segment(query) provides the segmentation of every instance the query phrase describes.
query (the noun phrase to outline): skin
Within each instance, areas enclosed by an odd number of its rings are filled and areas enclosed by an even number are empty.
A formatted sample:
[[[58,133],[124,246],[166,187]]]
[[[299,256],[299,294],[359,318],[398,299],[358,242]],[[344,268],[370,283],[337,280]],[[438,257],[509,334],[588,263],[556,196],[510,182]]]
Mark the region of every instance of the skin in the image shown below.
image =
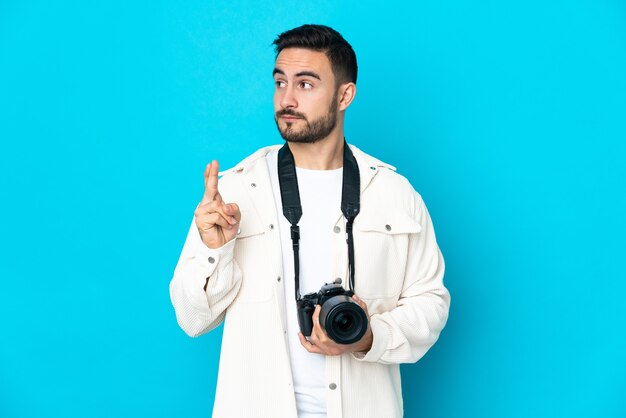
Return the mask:
[[[204,174],[205,190],[202,200],[194,212],[196,225],[199,231],[202,240],[208,247],[213,249],[221,247],[236,236],[237,230],[237,226],[241,219],[241,215],[238,205],[235,203],[226,204],[223,200],[218,190],[218,178],[219,166],[218,161],[214,160],[206,166]]]
[[[325,53],[301,48],[286,48],[281,51],[276,60],[273,75],[275,84],[274,101],[275,120],[282,137],[313,130],[331,119],[336,118],[334,125],[325,136],[318,138],[313,142],[302,142],[288,141],[296,166],[307,169],[328,170],[343,167],[344,121],[345,111],[354,99],[357,88],[353,82],[337,83],[329,60]],[[205,194],[196,211],[196,222],[203,242],[210,248],[219,248],[236,236],[237,226],[241,219],[239,208],[235,203],[225,204],[219,194],[217,174],[219,167],[217,161],[212,161],[205,170]],[[338,355],[351,352],[366,352],[371,348],[373,337],[370,325],[361,341],[348,345],[338,344],[329,338],[319,323],[320,306],[318,304],[312,317],[314,325],[311,336],[307,339],[302,333],[298,333],[301,344],[308,352],[329,355]],[[366,304],[354,294],[353,299],[361,306],[369,318]],[[284,116],[294,116],[298,118],[290,120]]]
[[[297,167],[309,169],[329,170],[342,167],[343,161],[344,121],[345,111],[355,97],[357,87],[351,82],[342,83],[338,86],[329,61],[325,53],[301,48],[285,48],[277,57],[273,74],[275,83],[274,102],[275,117],[280,132],[289,129],[297,132],[306,128],[306,122],[302,119],[290,121],[278,116],[285,112],[302,117],[310,123],[327,115],[331,105],[336,106],[337,120],[335,127],[327,136],[314,143],[304,143],[288,142]]]

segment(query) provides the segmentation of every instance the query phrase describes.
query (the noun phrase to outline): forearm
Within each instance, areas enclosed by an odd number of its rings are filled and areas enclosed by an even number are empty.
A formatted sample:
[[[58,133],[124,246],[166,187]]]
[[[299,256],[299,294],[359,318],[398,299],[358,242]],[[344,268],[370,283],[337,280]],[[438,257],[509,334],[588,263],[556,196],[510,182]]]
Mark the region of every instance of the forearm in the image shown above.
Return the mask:
[[[235,239],[216,249],[210,249],[203,244],[196,229],[192,226],[170,284],[170,297],[175,310],[178,323],[183,330],[190,336],[195,337],[203,334],[218,326],[224,318],[225,312],[237,295],[241,282],[241,273],[233,258]]]

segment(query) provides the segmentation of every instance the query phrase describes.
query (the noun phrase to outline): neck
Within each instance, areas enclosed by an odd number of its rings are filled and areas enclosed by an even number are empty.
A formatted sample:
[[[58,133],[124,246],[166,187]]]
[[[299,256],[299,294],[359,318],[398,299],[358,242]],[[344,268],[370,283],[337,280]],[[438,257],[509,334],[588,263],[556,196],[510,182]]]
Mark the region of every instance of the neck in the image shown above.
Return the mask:
[[[331,170],[339,168],[343,166],[344,139],[343,130],[333,133],[327,137],[314,143],[299,143],[289,142],[288,145],[294,157],[296,167],[315,170]]]

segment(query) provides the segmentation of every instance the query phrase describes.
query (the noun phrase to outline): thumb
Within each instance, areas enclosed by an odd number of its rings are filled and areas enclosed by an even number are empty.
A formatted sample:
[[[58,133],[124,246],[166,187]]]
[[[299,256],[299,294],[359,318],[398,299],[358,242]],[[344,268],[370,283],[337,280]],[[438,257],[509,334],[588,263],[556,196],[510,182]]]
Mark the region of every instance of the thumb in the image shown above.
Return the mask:
[[[237,221],[239,221],[241,217],[240,211],[238,205],[235,203],[229,203],[224,206],[225,208],[226,213],[231,216],[234,216]]]

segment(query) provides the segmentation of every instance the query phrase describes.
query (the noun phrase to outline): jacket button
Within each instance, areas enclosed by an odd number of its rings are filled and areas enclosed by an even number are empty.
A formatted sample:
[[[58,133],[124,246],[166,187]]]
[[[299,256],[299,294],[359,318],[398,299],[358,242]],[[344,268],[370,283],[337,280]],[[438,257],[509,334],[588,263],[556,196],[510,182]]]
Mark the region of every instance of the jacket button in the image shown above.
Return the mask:
[[[274,225],[272,224],[270,224],[269,227],[272,231],[274,229]]]
[[[392,229],[390,225],[386,224],[388,225],[385,225],[385,229],[388,231],[392,231],[390,230]]]
[[[333,231],[336,233],[340,233],[341,229],[339,226],[334,226]]]
[[[256,183],[251,183],[251,187],[255,188],[256,187]]]
[[[212,257],[208,257],[209,264],[210,263],[215,263],[215,259]]]
[[[335,390],[337,386],[335,383],[331,383],[330,382],[329,387],[331,390]]]
[[[376,170],[376,167],[372,166],[369,168],[372,170]]]
[[[277,278],[278,283],[279,282],[281,281],[281,277],[279,275]]]

